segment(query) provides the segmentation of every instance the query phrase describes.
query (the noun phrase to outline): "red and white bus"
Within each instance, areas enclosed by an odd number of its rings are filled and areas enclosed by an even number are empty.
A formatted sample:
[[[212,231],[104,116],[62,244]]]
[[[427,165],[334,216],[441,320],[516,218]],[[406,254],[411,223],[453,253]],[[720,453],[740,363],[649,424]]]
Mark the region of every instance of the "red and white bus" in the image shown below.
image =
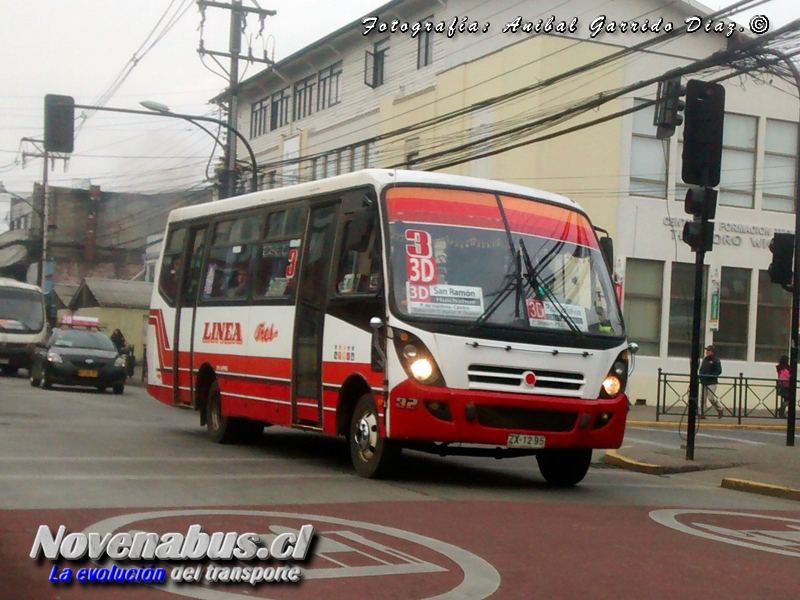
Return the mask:
[[[627,413],[628,344],[608,265],[610,244],[601,243],[582,208],[563,196],[514,185],[460,176],[400,170],[369,170],[176,210],[170,214],[150,310],[147,342],[149,394],[169,405],[196,408],[213,442],[255,442],[267,423],[347,437],[356,473],[369,478],[386,472],[403,448],[446,454],[501,456],[536,455],[542,476],[551,484],[574,485],[586,475],[594,448],[618,448],[622,442]]]

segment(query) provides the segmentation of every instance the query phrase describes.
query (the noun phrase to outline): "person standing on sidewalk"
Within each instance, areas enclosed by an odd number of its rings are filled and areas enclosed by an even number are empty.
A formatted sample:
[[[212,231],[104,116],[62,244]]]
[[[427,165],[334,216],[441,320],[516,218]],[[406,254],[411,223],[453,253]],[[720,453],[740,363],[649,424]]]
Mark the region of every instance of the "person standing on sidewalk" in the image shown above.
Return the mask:
[[[789,363],[789,356],[783,355],[776,366],[776,370],[778,375],[777,388],[778,399],[780,402],[780,406],[778,410],[778,417],[782,419],[786,418],[786,410],[788,406],[789,398],[789,382],[790,378]]]
[[[705,349],[706,354],[699,369],[700,382],[703,387],[703,408],[708,400],[717,411],[719,419],[724,415],[724,410],[716,394],[716,390],[718,382],[718,377],[722,372],[721,360],[715,355],[715,347],[709,344]]]

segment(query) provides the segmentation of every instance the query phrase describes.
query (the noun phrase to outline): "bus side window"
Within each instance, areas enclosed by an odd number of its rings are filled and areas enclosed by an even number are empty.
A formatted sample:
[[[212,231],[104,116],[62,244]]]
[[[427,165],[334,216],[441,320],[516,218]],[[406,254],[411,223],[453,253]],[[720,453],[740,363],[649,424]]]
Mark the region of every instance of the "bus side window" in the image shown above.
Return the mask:
[[[177,254],[170,256],[165,256],[162,265],[160,280],[160,285],[163,296],[167,299],[170,304],[174,304],[177,298],[179,278],[181,267],[181,255]]]
[[[353,220],[349,220],[345,226],[342,238],[342,245],[340,249],[336,283],[336,294],[342,296],[352,294],[378,294],[383,288],[380,235],[378,227],[373,227],[367,246],[363,251],[352,250],[348,251],[345,247],[348,231]]]
[[[306,216],[305,207],[293,207],[276,211],[268,216],[264,241],[260,246],[259,260],[254,279],[254,297],[287,300],[294,295]]]
[[[167,241],[164,251],[159,280],[159,284],[162,294],[169,304],[173,305],[177,299],[178,286],[181,268],[181,262],[188,230],[185,228],[171,229],[168,234]]]

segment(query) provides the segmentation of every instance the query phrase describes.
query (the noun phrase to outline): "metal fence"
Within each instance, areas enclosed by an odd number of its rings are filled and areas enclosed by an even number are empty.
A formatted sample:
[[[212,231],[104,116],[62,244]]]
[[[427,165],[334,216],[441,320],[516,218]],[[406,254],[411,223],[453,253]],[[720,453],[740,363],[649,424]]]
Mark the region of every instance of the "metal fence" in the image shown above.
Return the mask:
[[[744,418],[754,418],[784,420],[779,415],[782,400],[778,393],[778,383],[776,379],[746,377],[741,372],[738,377],[719,376],[716,393],[724,409],[724,416],[737,418],[740,424]],[[682,415],[688,412],[690,375],[683,373],[667,373],[658,369],[658,387],[656,407],[656,421],[663,415]],[[698,401],[698,413],[704,416],[708,412],[717,417],[716,410],[707,402],[703,402],[703,388],[701,384]],[[800,415],[799,409],[795,416]]]

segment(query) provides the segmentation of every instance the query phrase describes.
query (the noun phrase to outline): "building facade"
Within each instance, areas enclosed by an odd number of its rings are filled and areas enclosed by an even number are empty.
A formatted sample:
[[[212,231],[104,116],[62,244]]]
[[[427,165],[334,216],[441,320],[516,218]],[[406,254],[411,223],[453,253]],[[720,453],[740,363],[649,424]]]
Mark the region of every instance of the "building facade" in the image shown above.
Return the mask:
[[[564,194],[581,203],[596,225],[609,231],[616,243],[615,277],[620,284],[629,338],[640,346],[629,396],[655,403],[657,371],[688,373],[694,256],[681,239],[685,186],[680,179],[681,129],[669,140],[656,139],[652,103],[657,93],[656,77],[727,48],[731,20],[707,17],[711,11],[693,2],[627,0],[600,7],[587,0],[572,0],[549,8],[536,1],[395,0],[245,81],[240,89],[238,122],[256,153],[263,188],[317,179],[370,166],[431,169],[501,180]],[[756,75],[725,78],[726,112],[722,169],[714,251],[708,254],[702,339],[717,346],[725,375],[774,377],[773,365],[788,349],[790,296],[768,280],[766,270],[771,258],[767,245],[775,231],[793,231],[795,169],[797,158],[797,93],[777,78]],[[710,79],[731,73],[722,68],[701,72],[696,78]],[[697,29],[690,34],[659,37],[686,24]]]

